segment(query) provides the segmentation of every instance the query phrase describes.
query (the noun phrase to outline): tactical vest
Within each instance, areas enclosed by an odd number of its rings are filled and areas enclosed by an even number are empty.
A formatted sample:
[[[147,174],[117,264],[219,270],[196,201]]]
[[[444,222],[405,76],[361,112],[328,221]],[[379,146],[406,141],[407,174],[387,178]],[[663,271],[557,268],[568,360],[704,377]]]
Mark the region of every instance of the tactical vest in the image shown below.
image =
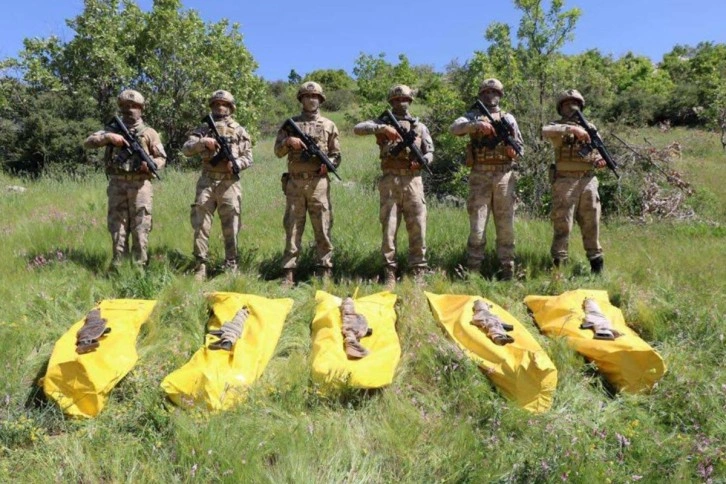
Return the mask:
[[[508,164],[512,161],[506,154],[506,144],[503,142],[497,142],[495,137],[485,137],[480,132],[470,134],[470,140],[466,148],[466,162],[467,166],[471,166],[479,164],[493,165]],[[501,119],[506,113],[502,111],[497,113],[492,113],[492,116],[497,120]],[[487,120],[484,116],[479,115],[474,118],[478,121]]]
[[[232,153],[236,158],[240,156],[239,149],[239,138],[237,131],[240,126],[236,121],[230,118],[225,120],[215,121],[215,126],[220,135],[225,138],[230,146]],[[213,166],[210,162],[214,155],[205,150],[205,153],[202,159],[202,168],[204,172],[228,173],[227,163],[223,160]],[[196,134],[201,138],[211,136],[211,130],[208,125],[205,124],[200,127]]]
[[[376,140],[380,150],[381,168],[383,171],[390,170],[411,169],[412,154],[409,148],[403,149],[394,157],[389,151],[399,143],[390,141],[382,135],[376,135]],[[417,130],[416,121],[408,117],[399,119],[398,120],[403,129],[408,131],[412,129],[416,132],[417,136],[414,143],[420,150],[422,146],[422,141],[419,130]]]
[[[585,157],[580,156],[578,152],[584,146],[583,142],[577,140],[574,135],[567,133],[562,138],[561,144],[555,148],[555,167],[557,171],[572,172],[583,171],[588,171],[593,169],[593,163],[594,159],[592,154]],[[575,126],[580,126],[576,123],[563,121],[560,123]]]
[[[316,118],[318,119],[306,121],[298,118],[293,118],[295,122],[303,133],[312,137],[319,148],[324,154],[328,155],[328,135],[325,130],[325,119],[321,117]],[[292,174],[305,173],[311,174],[316,173],[320,170],[321,161],[316,157],[311,157],[306,160],[302,158],[302,152],[290,150],[288,153],[288,172]]]
[[[109,175],[117,175],[122,174],[135,173],[140,166],[140,162],[135,155],[131,154],[127,148],[117,147],[110,144],[105,147],[104,160],[106,167],[106,173]],[[151,150],[148,138],[142,135],[150,128],[142,122],[138,128],[128,129],[132,136],[136,136],[143,149],[150,154]],[[121,134],[121,130],[114,126],[105,129],[116,134]]]

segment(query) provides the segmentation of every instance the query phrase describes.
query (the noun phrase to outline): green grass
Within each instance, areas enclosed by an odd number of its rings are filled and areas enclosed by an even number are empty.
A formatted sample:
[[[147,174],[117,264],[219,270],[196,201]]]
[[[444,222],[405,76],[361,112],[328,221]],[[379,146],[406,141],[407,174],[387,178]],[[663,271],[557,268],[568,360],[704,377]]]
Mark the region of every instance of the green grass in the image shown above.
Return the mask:
[[[407,277],[398,286],[398,327],[403,353],[393,386],[371,394],[347,391],[336,397],[321,397],[310,380],[310,331],[316,290],[321,288],[338,295],[378,293],[380,269],[376,147],[371,137],[342,136],[344,183],[332,183],[336,283],[325,285],[312,277],[311,226],[307,227],[300,285],[287,292],[276,281],[285,238],[282,223],[284,200],[278,181],[286,163],[273,157],[271,139],[255,146],[256,166],[244,173],[240,277],[221,274],[202,284],[193,283],[189,214],[197,174],[168,170],[156,185],[150,266],[142,277],[129,266],[109,277],[110,239],[105,226],[105,178],[100,174],[82,182],[50,180],[32,182],[0,176],[0,270],[3,276],[0,288],[0,481],[72,481],[377,482],[454,482],[611,481],[688,481],[723,478],[726,473],[724,459],[726,379],[721,368],[726,354],[723,315],[726,311],[726,270],[722,261],[726,250],[726,193],[721,187],[726,169],[715,135],[677,129],[667,133],[643,131],[656,145],[678,139],[684,146],[684,158],[676,163],[702,195],[698,221],[656,221],[645,224],[610,218],[601,230],[607,269],[603,278],[591,278],[577,229],[571,240],[572,262],[561,277],[549,272],[550,223],[546,220],[518,218],[516,226],[520,281],[502,283],[489,279],[495,268],[490,249],[484,276],[461,281],[453,273],[462,262],[469,227],[465,210],[429,200],[428,241],[430,261],[436,272],[427,278],[427,290],[440,293],[480,294],[498,303],[527,325],[560,370],[553,408],[536,417],[505,402],[478,368],[453,347],[433,320],[421,288]],[[244,404],[228,412],[214,414],[176,409],[166,401],[159,385],[164,376],[185,363],[202,342],[207,314],[203,294],[216,289],[295,299],[273,359]],[[114,391],[102,415],[91,421],[66,420],[56,407],[44,401],[34,382],[43,374],[55,341],[99,300],[120,297],[156,298],[159,303],[138,341],[139,363]],[[670,370],[650,395],[611,395],[599,375],[565,344],[539,335],[521,300],[528,294],[557,294],[576,287],[606,289],[631,326],[662,354]],[[215,220],[210,249],[218,272],[223,256],[221,229]],[[399,234],[400,260],[405,267],[405,230]],[[5,185],[25,185],[24,194],[7,193]],[[489,226],[489,249],[495,238]]]

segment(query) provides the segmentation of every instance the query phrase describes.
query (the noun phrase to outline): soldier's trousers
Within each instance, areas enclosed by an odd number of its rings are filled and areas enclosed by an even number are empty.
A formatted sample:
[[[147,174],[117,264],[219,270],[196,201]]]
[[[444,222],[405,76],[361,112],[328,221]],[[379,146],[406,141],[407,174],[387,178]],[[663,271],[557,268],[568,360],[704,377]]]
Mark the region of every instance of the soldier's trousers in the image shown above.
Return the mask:
[[[514,237],[514,210],[516,198],[515,189],[516,180],[512,171],[501,172],[493,171],[473,171],[469,175],[469,196],[467,202],[467,208],[470,224],[470,233],[467,245],[467,264],[471,267],[480,265],[484,257],[486,238],[486,228],[490,212],[493,216],[496,232],[496,250],[500,265],[513,265],[515,244]]]
[[[113,261],[118,262],[129,250],[129,236],[133,242],[132,249],[133,261],[138,264],[145,264],[148,260],[147,248],[148,244],[148,236],[152,228],[153,187],[150,180],[125,180],[119,177],[111,176],[107,190],[108,203],[107,224],[112,240]]]
[[[396,236],[402,217],[405,222],[409,240],[409,247],[408,262],[410,268],[419,268],[427,266],[426,253],[426,219],[427,211],[422,180],[421,176],[384,174],[379,182],[380,202],[380,220],[382,227],[382,244],[381,249],[385,266],[394,268],[397,266],[396,259]]]
[[[332,260],[333,248],[331,241],[331,233],[333,222],[333,215],[330,194],[329,181],[327,177],[313,177],[315,178],[299,179],[291,178],[287,181],[285,189],[286,201],[286,208],[283,221],[286,233],[286,245],[282,263],[283,269],[293,269],[297,267],[307,215],[308,213],[313,227],[316,247],[315,258],[315,266],[329,268],[333,266]]]
[[[191,224],[194,231],[193,254],[198,261],[206,262],[208,257],[210,231],[212,227],[214,211],[218,211],[221,223],[224,242],[226,261],[236,261],[238,252],[237,245],[240,228],[241,198],[241,188],[238,180],[215,180],[203,174],[197,181],[195,201],[191,206]]]
[[[552,211],[551,216],[554,228],[554,235],[551,248],[551,256],[564,262],[568,257],[569,238],[575,219],[579,225],[582,233],[583,243],[588,259],[593,259],[602,255],[602,248],[599,242],[599,226],[601,211],[601,206],[598,191],[598,180],[594,175],[578,176],[564,176],[558,172],[552,186]]]

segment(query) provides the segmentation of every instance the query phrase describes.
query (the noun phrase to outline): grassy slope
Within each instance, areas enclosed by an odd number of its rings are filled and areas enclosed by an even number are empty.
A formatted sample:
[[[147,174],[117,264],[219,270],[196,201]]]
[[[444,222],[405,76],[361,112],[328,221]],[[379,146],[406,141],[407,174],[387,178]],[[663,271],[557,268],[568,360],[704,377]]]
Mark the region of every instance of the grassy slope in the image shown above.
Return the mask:
[[[351,392],[334,399],[321,398],[310,383],[310,324],[314,311],[313,297],[321,282],[309,279],[310,255],[303,259],[303,284],[284,292],[275,280],[284,240],[281,223],[284,201],[278,185],[283,162],[272,157],[270,139],[255,147],[256,166],[243,179],[243,230],[240,241],[243,274],[236,280],[224,274],[198,286],[189,275],[191,234],[188,216],[196,174],[169,171],[156,187],[151,266],[141,279],[128,267],[112,278],[104,274],[110,258],[109,237],[105,228],[105,180],[101,174],[83,183],[50,181],[27,182],[0,177],[0,185],[25,184],[29,190],[22,195],[0,193],[0,274],[0,366],[0,481],[192,480],[257,481],[453,481],[610,480],[617,482],[662,476],[683,481],[724,474],[726,381],[720,368],[725,355],[722,314],[726,311],[726,270],[722,261],[726,248],[726,194],[721,187],[726,168],[715,136],[677,130],[665,135],[646,131],[656,144],[678,138],[686,148],[681,166],[700,190],[695,202],[707,220],[689,223],[608,221],[602,233],[607,273],[602,279],[590,278],[577,231],[571,242],[573,261],[562,278],[553,276],[547,268],[551,228],[547,220],[517,220],[517,251],[527,275],[523,281],[499,283],[478,276],[464,282],[450,275],[463,258],[468,226],[465,210],[429,202],[429,245],[431,264],[441,269],[427,280],[432,292],[482,294],[503,306],[528,325],[558,367],[559,382],[553,409],[536,417],[507,404],[475,366],[455,351],[436,326],[420,288],[407,279],[396,288],[403,356],[393,387],[368,396]],[[249,401],[235,410],[218,415],[181,411],[167,405],[158,384],[165,375],[185,362],[201,343],[206,315],[204,291],[229,290],[296,299],[275,355],[261,381],[251,388]],[[43,370],[56,339],[100,299],[117,297],[156,298],[160,303],[139,339],[140,363],[114,391],[107,407],[96,420],[83,422],[65,420],[56,408],[40,401],[32,383]],[[649,396],[608,395],[601,379],[566,344],[539,336],[521,301],[527,294],[555,294],[574,288],[606,288],[633,327],[659,350],[669,365],[669,373]],[[343,137],[345,184],[333,183],[337,283],[323,288],[340,296],[360,286],[360,294],[378,293],[379,253],[378,196],[374,188],[377,167],[372,139]],[[219,260],[223,250],[217,221],[212,234],[212,255]],[[398,241],[404,249],[407,243],[404,230]]]

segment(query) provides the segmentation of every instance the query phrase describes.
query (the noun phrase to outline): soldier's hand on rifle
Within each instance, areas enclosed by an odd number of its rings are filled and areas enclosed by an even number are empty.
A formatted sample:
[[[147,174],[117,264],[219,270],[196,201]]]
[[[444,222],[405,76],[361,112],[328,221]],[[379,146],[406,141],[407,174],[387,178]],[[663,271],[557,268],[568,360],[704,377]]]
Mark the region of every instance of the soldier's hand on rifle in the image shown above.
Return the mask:
[[[323,163],[321,163],[320,168],[318,172],[319,175],[323,176],[327,175],[328,171],[328,166]]]
[[[507,145],[505,149],[506,156],[511,159],[515,159],[517,157],[517,153],[515,149],[511,146]]]
[[[410,166],[412,170],[416,170],[417,171],[422,169],[422,165],[416,160],[411,160],[410,162]]]
[[[301,151],[305,149],[305,146],[303,142],[300,138],[292,136],[288,136],[285,142],[285,143],[289,148],[295,151]]]
[[[146,161],[142,161],[138,171],[141,173],[145,174],[149,174],[150,172],[148,165]]]
[[[200,142],[204,145],[205,149],[211,152],[215,152],[219,150],[220,146],[216,139],[209,137],[204,137],[202,138],[201,138]]]
[[[385,125],[380,128],[379,134],[385,137],[388,141],[397,142],[402,141],[402,138],[398,132],[391,126]]]
[[[124,137],[118,134],[109,132],[105,134],[105,139],[107,143],[119,147],[129,146],[129,144]]]
[[[593,166],[596,168],[603,168],[607,165],[606,161],[602,158],[598,158],[593,164]]]
[[[496,133],[491,123],[484,121],[479,121],[474,125],[475,131],[480,133],[486,136],[492,136]]]
[[[230,160],[228,160],[226,165],[228,174],[232,174],[233,172],[233,162]]]
[[[574,135],[577,140],[582,141],[586,143],[590,143],[591,139],[589,135],[585,129],[579,126],[569,126],[568,132]]]

